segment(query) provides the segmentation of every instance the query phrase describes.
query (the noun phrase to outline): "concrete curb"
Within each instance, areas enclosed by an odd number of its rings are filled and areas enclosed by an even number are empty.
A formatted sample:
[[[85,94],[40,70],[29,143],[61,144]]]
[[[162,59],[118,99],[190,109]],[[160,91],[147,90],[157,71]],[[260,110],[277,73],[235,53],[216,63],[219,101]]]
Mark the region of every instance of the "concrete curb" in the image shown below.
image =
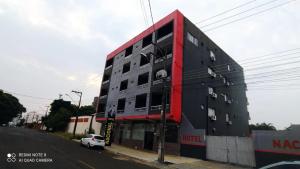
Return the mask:
[[[121,153],[115,150],[113,150],[109,148],[105,148],[107,147],[103,148],[107,151],[108,151],[113,154],[120,156],[124,156],[129,159],[135,162],[146,165],[152,167],[159,168],[163,168],[167,166],[168,165],[164,165],[157,163],[159,162],[151,162],[141,159],[134,157],[131,156],[124,153]],[[80,140],[76,139],[72,139],[72,141],[79,143],[80,143]]]

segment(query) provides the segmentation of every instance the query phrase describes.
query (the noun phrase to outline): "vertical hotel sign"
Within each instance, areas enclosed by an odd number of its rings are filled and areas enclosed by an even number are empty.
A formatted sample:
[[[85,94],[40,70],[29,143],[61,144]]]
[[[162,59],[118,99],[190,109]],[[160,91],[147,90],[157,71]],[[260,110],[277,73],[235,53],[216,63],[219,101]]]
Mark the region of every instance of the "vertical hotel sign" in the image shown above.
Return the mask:
[[[113,113],[108,113],[108,116],[105,127],[105,145],[107,146],[111,146],[112,138],[113,127],[115,120],[115,114]]]

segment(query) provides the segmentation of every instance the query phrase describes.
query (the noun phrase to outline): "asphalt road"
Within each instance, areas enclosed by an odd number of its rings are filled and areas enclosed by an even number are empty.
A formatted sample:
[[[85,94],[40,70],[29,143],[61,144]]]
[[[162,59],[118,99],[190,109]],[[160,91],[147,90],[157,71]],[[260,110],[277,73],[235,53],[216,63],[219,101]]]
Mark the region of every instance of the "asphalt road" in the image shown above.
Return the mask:
[[[57,136],[47,133],[29,129],[21,128],[0,127],[0,169],[72,169],[136,169],[151,169],[151,167],[132,161],[131,160],[108,152],[104,150],[90,150],[84,147],[82,147],[77,143],[70,140],[66,140]],[[11,157],[7,157],[9,153]]]

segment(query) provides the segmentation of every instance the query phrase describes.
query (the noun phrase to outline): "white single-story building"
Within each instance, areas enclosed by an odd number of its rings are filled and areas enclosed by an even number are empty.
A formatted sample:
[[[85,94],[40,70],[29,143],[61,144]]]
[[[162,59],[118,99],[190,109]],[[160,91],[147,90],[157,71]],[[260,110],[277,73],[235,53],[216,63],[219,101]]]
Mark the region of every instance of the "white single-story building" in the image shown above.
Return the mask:
[[[79,116],[78,118],[76,130],[76,134],[84,134],[88,133],[91,120],[92,116]],[[97,122],[96,123],[95,116],[93,117],[92,126],[93,131],[94,129],[95,134],[100,134],[101,127],[101,123]],[[74,125],[75,125],[75,121],[76,117],[71,117],[68,125],[66,129],[66,132],[71,133],[73,133]]]

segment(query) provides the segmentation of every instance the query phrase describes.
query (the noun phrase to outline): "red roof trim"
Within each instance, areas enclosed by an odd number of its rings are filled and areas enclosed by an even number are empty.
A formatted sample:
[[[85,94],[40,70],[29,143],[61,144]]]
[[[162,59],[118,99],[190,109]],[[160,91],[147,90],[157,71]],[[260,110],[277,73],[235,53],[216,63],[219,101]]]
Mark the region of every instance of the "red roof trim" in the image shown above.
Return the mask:
[[[126,49],[128,47],[134,44],[142,39],[148,35],[153,32],[153,27],[151,26],[145,30],[141,33],[118,48],[107,55],[107,60],[114,57],[115,56],[119,53]],[[180,12],[177,10],[176,10],[170,14],[162,19],[156,23],[154,25],[156,30],[157,29],[161,27],[169,22],[175,18]]]
[[[174,24],[173,52],[172,75],[173,73],[172,80],[170,98],[171,107],[170,108],[170,114],[167,115],[167,119],[171,120],[177,123],[181,123],[182,100],[182,73],[183,51],[183,28],[184,16],[177,10],[176,10],[170,14],[156,23],[154,24],[156,29],[157,29],[168,23],[173,20]],[[115,56],[119,53],[148,35],[153,32],[152,26],[147,29],[114,51],[107,55],[107,59],[113,58]],[[116,120],[140,120],[147,119],[160,120],[160,114],[155,115],[141,115],[129,116],[117,117]],[[97,121],[105,121],[107,118],[96,118]]]

